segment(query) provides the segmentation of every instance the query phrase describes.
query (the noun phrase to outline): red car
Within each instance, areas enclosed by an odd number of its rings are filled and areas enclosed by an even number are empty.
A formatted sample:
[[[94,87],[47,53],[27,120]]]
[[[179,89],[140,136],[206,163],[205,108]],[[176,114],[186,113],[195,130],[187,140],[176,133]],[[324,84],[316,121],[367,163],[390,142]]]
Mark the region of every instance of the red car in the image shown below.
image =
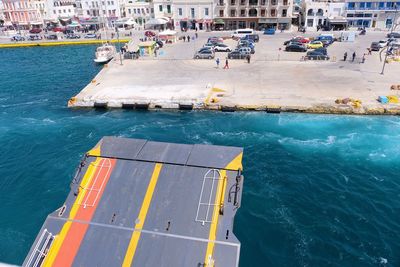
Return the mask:
[[[28,32],[32,34],[37,34],[43,31],[41,30],[43,29],[37,28],[33,28]]]
[[[63,28],[59,27],[55,27],[51,30],[54,32],[62,32],[65,30]]]
[[[155,37],[156,35],[154,32],[150,31],[146,31],[145,34],[146,37]]]
[[[299,36],[292,39],[294,40],[301,43],[309,43],[309,39],[308,38],[304,38],[304,37]]]

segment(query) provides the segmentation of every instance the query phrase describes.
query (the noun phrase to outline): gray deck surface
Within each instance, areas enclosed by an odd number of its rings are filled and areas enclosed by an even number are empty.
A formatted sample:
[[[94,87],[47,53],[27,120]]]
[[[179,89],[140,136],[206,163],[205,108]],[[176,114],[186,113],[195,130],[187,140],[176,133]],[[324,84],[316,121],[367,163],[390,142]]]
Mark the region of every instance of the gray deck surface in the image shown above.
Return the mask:
[[[134,232],[140,233],[133,259],[130,266],[140,267],[151,266],[204,266],[208,244],[215,242],[212,258],[217,266],[239,266],[240,243],[233,233],[233,220],[240,202],[243,179],[237,180],[241,170],[233,168],[227,171],[226,166],[242,152],[242,148],[205,145],[188,145],[164,143],[122,138],[104,137],[87,155],[71,186],[71,191],[64,204],[64,211],[56,210],[48,216],[24,262],[24,266],[41,266],[43,261],[50,261],[50,255],[55,255],[56,259],[72,257],[69,264],[49,264],[49,266],[121,266],[125,260]],[[94,205],[84,206],[79,199],[83,191],[89,194],[82,186],[85,174],[96,159],[101,162],[115,162],[104,185],[90,191],[93,195],[88,202]],[[162,164],[148,207],[142,229],[138,226],[140,214],[145,202],[145,197],[149,189],[157,162]],[[80,244],[76,244],[76,253],[68,256],[62,255],[64,242],[72,236],[80,240]],[[217,220],[212,220],[214,208],[219,210],[222,205],[217,198],[219,188],[224,190],[223,214],[219,214]],[[203,178],[226,171],[226,187],[218,186],[219,181],[223,186],[222,177],[216,180]],[[216,224],[216,240],[209,240],[212,224]],[[69,230],[62,240],[61,229],[65,228],[67,222],[72,222]],[[234,204],[233,198],[235,185],[240,188],[236,194],[238,201]],[[84,230],[83,234],[71,233],[74,227]],[[42,237],[49,236],[50,241],[45,245]],[[59,252],[54,244],[61,241],[61,245]],[[78,209],[77,215],[72,211],[74,204]],[[213,205],[199,205],[199,201]],[[96,179],[94,173],[90,181]],[[85,216],[90,213],[91,218]]]

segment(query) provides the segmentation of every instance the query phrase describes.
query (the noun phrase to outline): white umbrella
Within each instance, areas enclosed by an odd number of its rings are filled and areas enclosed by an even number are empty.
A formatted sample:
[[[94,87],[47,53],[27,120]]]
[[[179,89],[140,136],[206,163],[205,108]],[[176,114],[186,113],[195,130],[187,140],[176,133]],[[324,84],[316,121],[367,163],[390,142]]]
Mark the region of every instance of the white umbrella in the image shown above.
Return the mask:
[[[167,24],[167,21],[165,19],[159,18],[153,18],[155,19],[151,19],[145,23],[147,24],[146,25],[150,26],[153,25],[163,25]]]

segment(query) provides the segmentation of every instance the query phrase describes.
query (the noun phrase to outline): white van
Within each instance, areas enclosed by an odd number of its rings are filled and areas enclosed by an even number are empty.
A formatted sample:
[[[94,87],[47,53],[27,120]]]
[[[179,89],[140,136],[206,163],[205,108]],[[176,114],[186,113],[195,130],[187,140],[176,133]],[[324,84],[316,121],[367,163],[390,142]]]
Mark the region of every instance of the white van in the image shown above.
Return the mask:
[[[247,35],[252,34],[254,33],[253,29],[237,29],[239,30],[235,30],[232,35],[232,38],[242,38],[246,36]]]

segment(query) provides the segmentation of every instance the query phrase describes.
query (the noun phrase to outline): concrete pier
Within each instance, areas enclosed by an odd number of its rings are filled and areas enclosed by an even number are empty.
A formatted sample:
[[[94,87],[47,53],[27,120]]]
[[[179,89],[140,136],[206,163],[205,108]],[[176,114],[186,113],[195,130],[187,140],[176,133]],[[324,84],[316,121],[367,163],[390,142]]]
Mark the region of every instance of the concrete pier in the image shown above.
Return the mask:
[[[400,84],[400,63],[388,63],[384,76],[380,74],[382,66],[377,52],[366,56],[366,62],[361,64],[361,58],[372,41],[384,39],[385,32],[372,32],[364,36],[359,36],[355,43],[335,43],[327,49],[332,60],[317,62],[299,60],[305,53],[294,53],[279,51],[284,41],[296,35],[298,33],[285,33],[274,36],[261,36],[260,42],[256,46],[256,53],[249,64],[242,60],[229,60],[229,69],[223,69],[226,53],[217,53],[216,57],[220,58],[220,67],[216,67],[215,60],[192,60],[194,52],[203,45],[210,34],[204,33],[197,41],[189,43],[178,43],[164,47],[162,55],[155,58],[150,57],[137,60],[124,60],[121,66],[118,60],[110,62],[78,95],[70,99],[68,106],[73,107],[88,107],[166,109],[191,109],[207,109],[228,111],[241,110],[260,110],[272,112],[288,111],[293,112],[360,114],[400,114],[400,104],[382,104],[377,101],[378,95],[398,95],[400,91],[390,90],[391,85]],[[354,51],[358,54],[354,62],[340,60],[345,51],[351,56]],[[360,101],[361,105],[351,102],[347,104],[336,104],[334,100],[348,98]],[[234,47],[235,42],[227,39],[226,44]]]

